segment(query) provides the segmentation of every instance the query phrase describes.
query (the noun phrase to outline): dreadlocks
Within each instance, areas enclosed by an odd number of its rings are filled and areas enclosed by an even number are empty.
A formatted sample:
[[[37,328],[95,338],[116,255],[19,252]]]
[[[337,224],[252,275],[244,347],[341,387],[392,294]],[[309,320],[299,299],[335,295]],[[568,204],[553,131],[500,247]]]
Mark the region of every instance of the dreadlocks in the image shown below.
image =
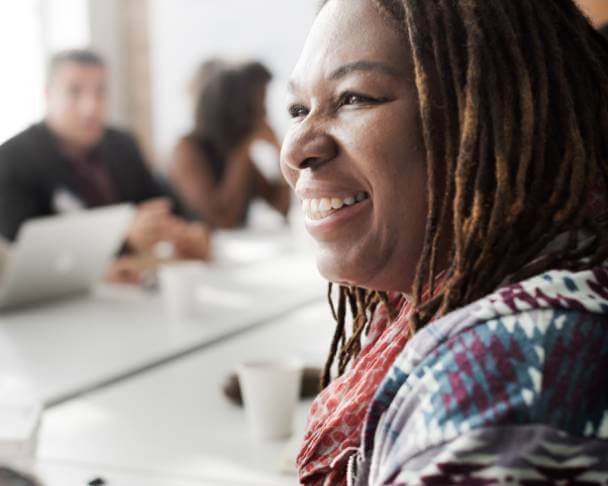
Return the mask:
[[[571,0],[373,0],[376,5],[408,39],[411,47],[427,161],[428,209],[426,232],[411,296],[411,334],[422,328],[428,322],[489,293],[507,279],[522,279],[557,266],[590,268],[608,257],[608,230],[593,220],[588,210],[590,189],[606,184],[608,163],[608,46]],[[333,312],[337,325],[321,384],[328,385],[336,356],[340,375],[360,350],[360,337],[364,333],[379,302],[388,305],[386,294],[368,290],[341,286]],[[537,256],[558,234],[571,234],[565,247],[542,257]],[[448,268],[437,269],[441,242],[448,241]],[[593,235],[592,242],[581,247],[576,237],[580,228]],[[350,338],[346,334],[347,309],[353,322]],[[440,290],[435,291],[438,270],[443,270]]]

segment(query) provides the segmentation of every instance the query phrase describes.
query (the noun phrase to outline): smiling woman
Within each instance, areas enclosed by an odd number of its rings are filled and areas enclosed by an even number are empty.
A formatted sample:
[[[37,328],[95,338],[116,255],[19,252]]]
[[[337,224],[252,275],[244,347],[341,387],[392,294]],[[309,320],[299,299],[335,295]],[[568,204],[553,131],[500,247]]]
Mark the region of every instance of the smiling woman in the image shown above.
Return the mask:
[[[305,207],[308,229],[319,244],[319,266],[323,274],[332,281],[380,290],[406,290],[414,276],[417,257],[420,252],[426,219],[425,186],[426,172],[412,62],[403,54],[403,37],[398,31],[384,28],[385,21],[379,14],[371,15],[356,10],[373,10],[372,6],[360,1],[339,23],[330,13],[334,6],[330,4],[319,16],[292,77],[291,92],[294,100],[288,109],[295,123],[283,146],[284,171]],[[327,30],[342,41],[340,50],[325,39]],[[364,15],[370,28],[363,30],[357,24]],[[410,228],[405,238],[397,237],[404,224]],[[333,199],[344,201],[342,208],[333,209]],[[317,89],[309,93],[311,85]]]
[[[322,274],[340,287],[337,305],[332,307],[337,324],[323,381],[324,389],[312,407],[307,434],[298,461],[303,484],[344,484],[348,476],[359,484],[498,484],[578,478],[608,477],[608,393],[604,387],[608,379],[608,244],[606,182],[608,163],[608,47],[570,0],[533,1],[467,0],[328,0],[319,13],[291,78],[288,109],[293,121],[282,148],[282,171],[302,202],[307,227],[317,244],[317,263]],[[583,455],[590,459],[576,470],[557,465]],[[347,310],[352,316],[352,333],[347,334]]]

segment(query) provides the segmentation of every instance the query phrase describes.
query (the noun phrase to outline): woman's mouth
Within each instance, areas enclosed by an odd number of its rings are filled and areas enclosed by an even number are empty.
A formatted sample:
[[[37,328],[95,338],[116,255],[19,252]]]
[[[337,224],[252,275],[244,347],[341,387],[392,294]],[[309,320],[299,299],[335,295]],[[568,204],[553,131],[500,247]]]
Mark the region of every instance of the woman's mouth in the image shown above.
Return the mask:
[[[331,241],[343,239],[345,237],[350,238],[364,230],[369,221],[363,223],[360,218],[371,208],[371,199],[370,194],[363,192],[358,192],[346,197],[325,197],[302,200],[302,205],[305,218],[305,226],[313,238],[318,241]]]
[[[315,199],[304,199],[302,202],[302,209],[307,219],[313,221],[319,221],[327,218],[335,213],[339,212],[357,205],[369,199],[369,194],[365,192],[359,192],[346,198],[332,197],[326,197]]]

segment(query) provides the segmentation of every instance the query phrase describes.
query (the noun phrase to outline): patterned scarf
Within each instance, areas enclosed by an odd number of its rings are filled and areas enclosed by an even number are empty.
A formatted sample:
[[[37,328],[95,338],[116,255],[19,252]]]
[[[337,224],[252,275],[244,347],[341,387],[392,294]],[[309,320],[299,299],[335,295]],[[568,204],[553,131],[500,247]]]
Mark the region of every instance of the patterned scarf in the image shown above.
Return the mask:
[[[339,485],[346,484],[346,466],[350,455],[360,446],[363,422],[369,405],[379,385],[408,340],[409,336],[408,316],[411,308],[402,296],[395,299],[395,308],[400,310],[398,317],[391,321],[386,307],[381,304],[377,308],[370,326],[369,333],[352,367],[323,390],[313,403],[310,410],[306,434],[297,461],[301,483],[307,485]]]

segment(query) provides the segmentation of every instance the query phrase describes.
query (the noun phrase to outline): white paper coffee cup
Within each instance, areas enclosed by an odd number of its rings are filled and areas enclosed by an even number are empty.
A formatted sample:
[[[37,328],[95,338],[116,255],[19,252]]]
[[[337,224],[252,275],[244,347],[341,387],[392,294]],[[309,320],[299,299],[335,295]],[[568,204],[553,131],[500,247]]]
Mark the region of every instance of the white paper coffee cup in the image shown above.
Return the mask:
[[[170,318],[182,318],[187,317],[195,313],[197,301],[197,290],[203,281],[205,268],[203,263],[184,261],[165,264],[160,267],[158,271],[159,283],[164,307],[165,311]]]
[[[244,405],[249,424],[254,435],[259,438],[276,440],[288,438],[293,432],[293,424],[294,416],[299,397],[302,377],[303,365],[301,361],[296,359],[287,359],[285,360],[267,361],[261,360],[242,363],[237,370]]]
[[[29,465],[28,461],[33,460],[36,454],[38,434],[42,417],[42,407],[39,402],[31,400],[22,400],[1,398],[0,403],[0,464],[6,464],[21,467]]]

